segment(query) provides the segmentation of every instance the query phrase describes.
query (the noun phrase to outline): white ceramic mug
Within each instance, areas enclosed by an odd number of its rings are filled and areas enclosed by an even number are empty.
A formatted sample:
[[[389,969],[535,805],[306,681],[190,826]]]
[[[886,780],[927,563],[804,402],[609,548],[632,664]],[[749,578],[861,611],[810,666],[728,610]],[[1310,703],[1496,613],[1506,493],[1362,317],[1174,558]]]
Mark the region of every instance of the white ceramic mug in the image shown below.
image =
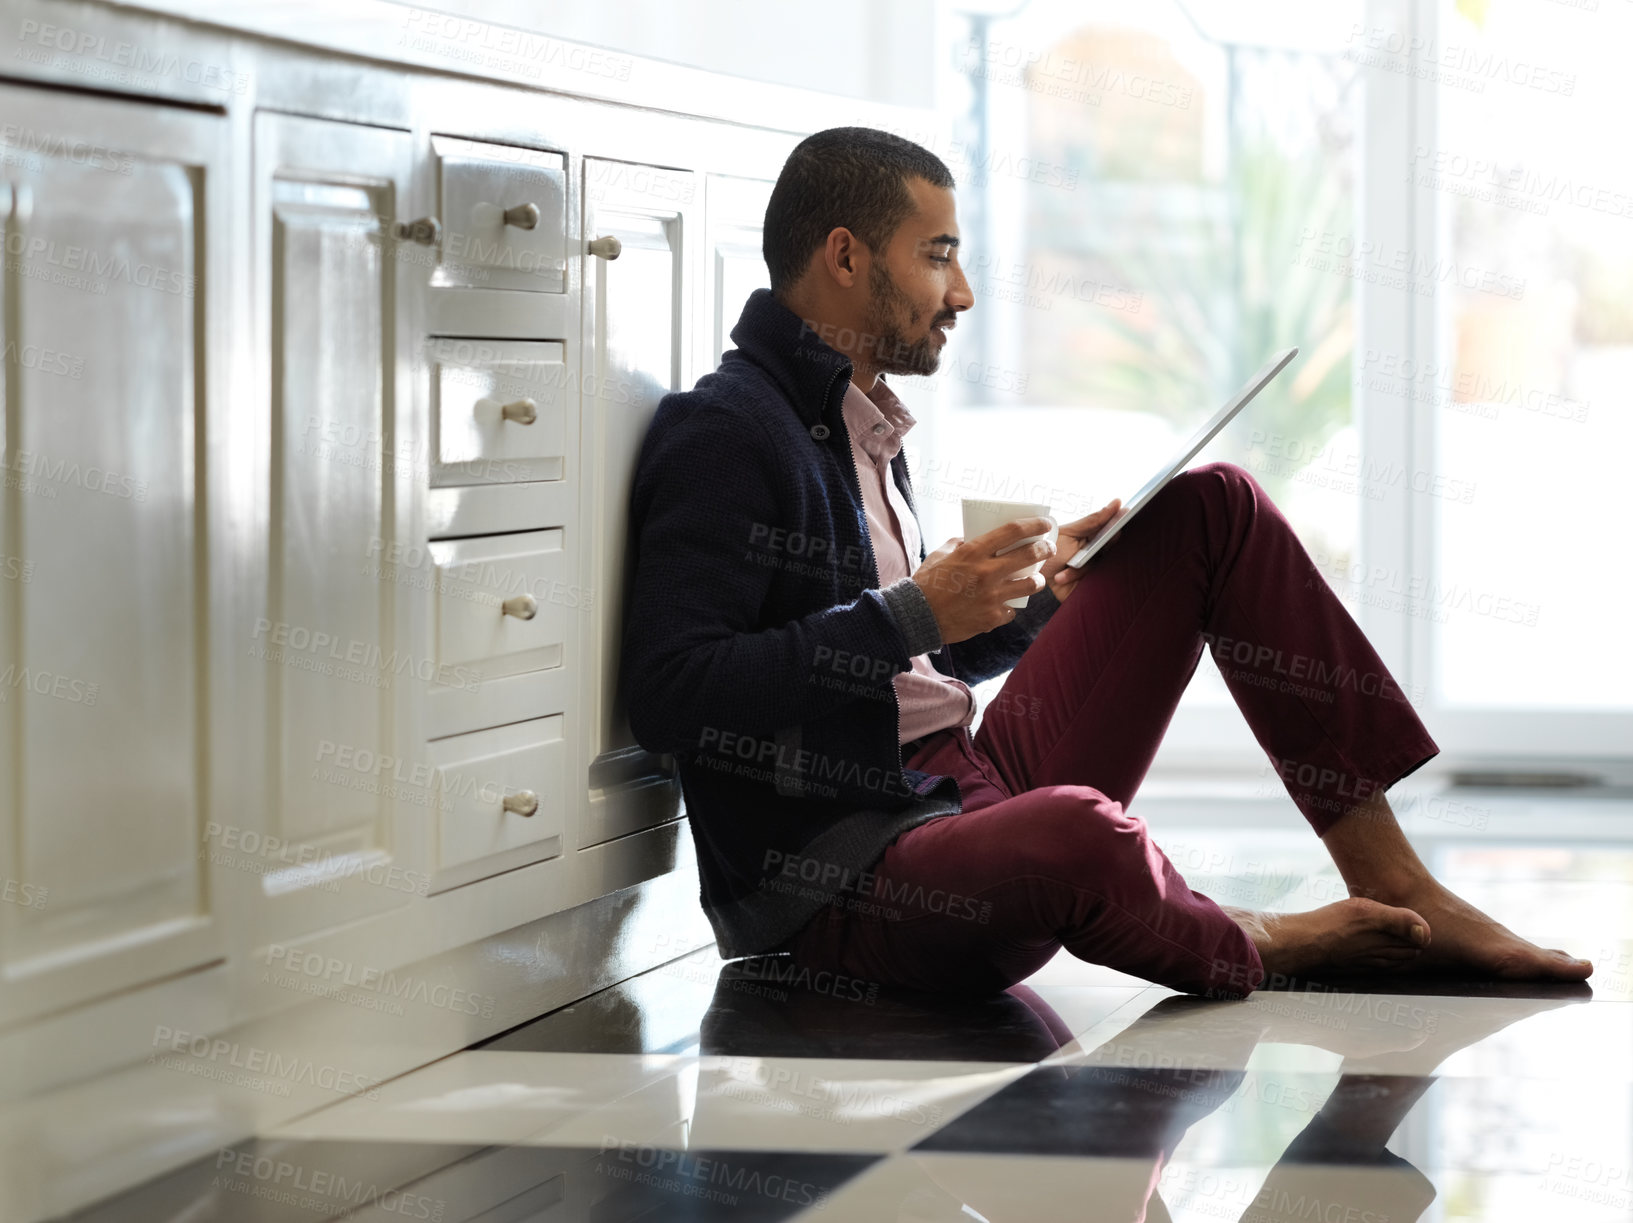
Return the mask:
[[[1008,523],[1030,517],[1050,517],[1052,526],[1046,534],[1028,536],[998,551],[996,556],[1025,547],[1040,538],[1058,540],[1058,524],[1053,522],[1050,508],[1047,504],[972,498],[963,498],[962,503],[964,539],[968,541]],[[1038,573],[1044,561],[1038,560],[1012,576],[1023,576]],[[1030,596],[1021,596],[1006,601],[1008,606],[1019,609],[1025,607]]]

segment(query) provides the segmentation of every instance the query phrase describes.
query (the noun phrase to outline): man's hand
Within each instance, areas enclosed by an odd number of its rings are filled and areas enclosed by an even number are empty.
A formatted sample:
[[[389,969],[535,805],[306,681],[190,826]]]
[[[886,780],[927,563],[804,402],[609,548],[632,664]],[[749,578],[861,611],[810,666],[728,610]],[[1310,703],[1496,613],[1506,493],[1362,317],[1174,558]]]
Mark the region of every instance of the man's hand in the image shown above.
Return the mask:
[[[1083,570],[1071,568],[1066,564],[1084,544],[1092,540],[1102,526],[1110,520],[1121,507],[1121,499],[1115,499],[1101,509],[1073,522],[1064,524],[1059,528],[1059,543],[1054,557],[1046,561],[1042,570],[1042,575],[1050,589],[1062,604],[1071,593],[1083,574]]]
[[[1005,605],[1008,599],[1030,596],[1043,588],[1046,580],[1043,574],[1015,576],[1041,558],[1046,562],[1055,552],[1055,545],[1044,537],[999,557],[993,554],[1030,536],[1045,534],[1053,523],[1046,517],[1029,517],[1005,524],[967,542],[956,536],[928,555],[912,577],[927,597],[945,643],[955,643],[1010,622],[1018,610]]]

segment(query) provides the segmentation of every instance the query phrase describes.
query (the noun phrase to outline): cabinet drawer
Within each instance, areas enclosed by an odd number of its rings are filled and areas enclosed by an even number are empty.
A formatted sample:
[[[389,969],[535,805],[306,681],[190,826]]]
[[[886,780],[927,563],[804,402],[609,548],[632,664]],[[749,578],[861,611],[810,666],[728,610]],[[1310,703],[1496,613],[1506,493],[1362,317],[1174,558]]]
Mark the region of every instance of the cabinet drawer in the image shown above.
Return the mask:
[[[566,180],[564,154],[514,146],[489,144],[440,135],[431,138],[437,160],[442,226],[441,261],[432,279],[433,285],[519,289],[561,293],[565,290]]]
[[[582,602],[563,528],[550,529],[461,540],[432,542],[428,546],[436,572],[435,631],[437,673],[445,683],[477,689],[483,681],[562,665],[577,637]]]
[[[563,342],[520,342],[439,337],[426,344],[432,389],[431,424],[434,448],[430,477],[433,486],[564,480],[577,450],[577,396],[569,394]]]
[[[560,855],[563,850],[566,812],[566,717],[558,714],[432,742],[427,749],[436,775],[439,820],[437,888]]]

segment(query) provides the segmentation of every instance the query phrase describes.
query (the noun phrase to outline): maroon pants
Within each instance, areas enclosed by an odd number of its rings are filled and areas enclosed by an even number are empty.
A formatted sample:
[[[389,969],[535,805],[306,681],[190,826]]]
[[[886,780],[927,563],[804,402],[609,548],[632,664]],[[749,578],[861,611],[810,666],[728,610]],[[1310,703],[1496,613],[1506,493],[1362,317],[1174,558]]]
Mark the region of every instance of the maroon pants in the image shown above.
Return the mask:
[[[1186,472],[1169,484],[1096,558],[985,709],[976,735],[963,728],[937,731],[914,744],[908,765],[959,780],[963,811],[917,826],[895,840],[858,889],[827,906],[787,945],[796,960],[878,983],[938,991],[989,992],[1027,978],[1065,946],[1075,956],[1184,991],[1239,995],[1258,987],[1264,974],[1257,952],[1240,928],[1211,900],[1193,891],[1149,837],[1143,821],[1126,813],[1205,647],[1212,651],[1231,693],[1292,799],[1319,835],[1351,808],[1436,755],[1438,748],[1364,636],[1319,573],[1285,519],[1246,471],[1220,462]]]

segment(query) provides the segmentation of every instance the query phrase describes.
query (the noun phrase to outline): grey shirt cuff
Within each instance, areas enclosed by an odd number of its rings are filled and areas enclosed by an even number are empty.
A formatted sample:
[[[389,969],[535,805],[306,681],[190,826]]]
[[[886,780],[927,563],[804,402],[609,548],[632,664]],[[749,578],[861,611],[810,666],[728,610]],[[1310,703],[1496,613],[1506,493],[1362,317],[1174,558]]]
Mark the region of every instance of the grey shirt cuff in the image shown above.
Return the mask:
[[[904,640],[909,658],[939,650],[942,644],[941,634],[926,594],[909,575],[882,589],[880,593]]]

